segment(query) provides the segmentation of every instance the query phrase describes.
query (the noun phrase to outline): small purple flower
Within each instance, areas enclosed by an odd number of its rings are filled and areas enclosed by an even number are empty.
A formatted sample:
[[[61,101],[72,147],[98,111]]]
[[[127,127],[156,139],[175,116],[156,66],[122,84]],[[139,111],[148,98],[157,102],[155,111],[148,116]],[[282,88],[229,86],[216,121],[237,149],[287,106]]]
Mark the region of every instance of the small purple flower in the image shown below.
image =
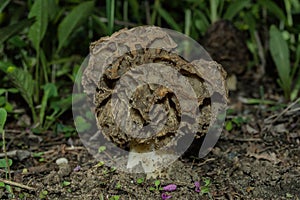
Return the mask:
[[[81,168],[78,164],[73,170],[74,172],[78,172]]]
[[[195,186],[195,190],[196,192],[200,192],[200,184],[197,180],[194,184]]]
[[[165,193],[162,193],[161,198],[162,196],[162,200],[170,199],[172,196]]]
[[[173,191],[177,189],[177,185],[173,184],[169,184],[169,185],[163,187],[164,190],[167,191]]]

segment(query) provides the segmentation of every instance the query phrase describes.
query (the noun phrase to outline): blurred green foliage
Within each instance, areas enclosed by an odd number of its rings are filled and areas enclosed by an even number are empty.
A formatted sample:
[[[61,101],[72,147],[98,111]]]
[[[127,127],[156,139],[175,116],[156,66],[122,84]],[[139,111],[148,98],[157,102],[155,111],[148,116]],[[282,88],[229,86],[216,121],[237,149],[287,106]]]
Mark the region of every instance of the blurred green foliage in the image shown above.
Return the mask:
[[[26,108],[26,112],[31,113],[33,125],[41,130],[46,130],[56,124],[58,118],[71,108],[71,100],[72,86],[81,63],[88,52],[90,42],[97,40],[102,36],[109,35],[122,28],[148,24],[169,28],[182,32],[197,40],[202,37],[210,25],[220,19],[226,19],[231,21],[240,29],[247,32],[248,36],[247,43],[253,59],[249,66],[256,66],[263,65],[267,57],[270,53],[274,63],[270,62],[266,64],[276,67],[278,74],[278,82],[284,93],[287,100],[293,100],[299,95],[300,85],[300,72],[299,68],[300,52],[300,23],[300,4],[299,0],[287,0],[279,1],[259,0],[255,1],[249,0],[188,0],[178,1],[156,0],[122,0],[90,1],[68,0],[64,1],[54,0],[28,0],[24,1],[6,0],[0,0],[0,76],[0,103],[9,113],[13,113],[16,105],[11,102],[15,101]],[[16,99],[22,97],[22,102]]]

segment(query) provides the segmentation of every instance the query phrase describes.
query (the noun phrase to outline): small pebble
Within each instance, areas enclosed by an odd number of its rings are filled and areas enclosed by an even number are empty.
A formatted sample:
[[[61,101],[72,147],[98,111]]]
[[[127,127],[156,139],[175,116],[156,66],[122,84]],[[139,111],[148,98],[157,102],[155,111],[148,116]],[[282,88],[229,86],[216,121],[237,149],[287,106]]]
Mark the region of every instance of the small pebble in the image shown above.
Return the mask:
[[[67,159],[62,157],[63,158],[58,158],[56,161],[56,163],[58,166],[64,164],[68,164],[68,160]]]

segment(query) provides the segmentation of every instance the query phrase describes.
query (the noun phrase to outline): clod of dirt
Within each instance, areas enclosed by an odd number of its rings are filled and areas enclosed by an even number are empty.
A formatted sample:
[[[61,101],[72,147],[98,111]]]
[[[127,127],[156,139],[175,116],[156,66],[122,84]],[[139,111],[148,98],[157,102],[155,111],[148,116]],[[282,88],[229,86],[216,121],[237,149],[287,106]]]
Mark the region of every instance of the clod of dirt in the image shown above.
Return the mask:
[[[120,147],[133,149],[137,152],[150,152],[165,146],[180,148],[180,143],[183,138],[191,136],[187,134],[194,128],[195,120],[192,116],[197,116],[196,122],[198,129],[195,137],[199,138],[206,134],[211,121],[217,118],[213,112],[211,99],[212,95],[219,96],[220,102],[227,102],[227,92],[224,81],[226,73],[220,65],[213,61],[197,60],[190,63],[176,53],[177,45],[167,33],[158,27],[148,26],[150,27],[139,27],[128,30],[124,29],[109,37],[105,37],[91,44],[89,64],[83,74],[82,82],[85,92],[95,107],[95,113],[98,125],[105,137]],[[156,67],[162,70],[170,68],[187,80],[191,91],[184,91],[178,77],[174,77],[170,74],[154,73],[152,67]],[[177,93],[165,85],[155,84],[156,80],[163,80],[177,86]],[[151,80],[135,88],[141,77],[147,77]],[[159,131],[154,134],[152,133],[162,124]],[[134,88],[134,92],[128,92],[127,88]],[[193,101],[196,101],[196,108],[192,106]],[[120,85],[117,94],[114,90]],[[158,123],[152,124],[154,118]],[[184,116],[190,120],[182,120]],[[193,90],[196,98],[192,96]],[[122,80],[126,75],[127,79]],[[176,96],[180,93],[181,97]]]
[[[204,47],[209,53],[215,61],[219,62],[229,74],[240,74],[246,71],[247,67],[247,64],[249,60],[249,54],[248,50],[243,33],[236,28],[230,21],[224,20],[219,20],[213,24],[207,31],[203,39],[201,40]]]

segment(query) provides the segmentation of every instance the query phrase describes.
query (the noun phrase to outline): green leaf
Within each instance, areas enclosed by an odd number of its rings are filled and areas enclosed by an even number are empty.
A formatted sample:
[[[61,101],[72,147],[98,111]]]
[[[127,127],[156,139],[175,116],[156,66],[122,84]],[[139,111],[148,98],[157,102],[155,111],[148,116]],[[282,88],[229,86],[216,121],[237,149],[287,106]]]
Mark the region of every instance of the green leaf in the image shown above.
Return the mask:
[[[250,33],[253,34],[254,34],[254,33],[256,30],[256,24],[255,17],[250,13],[246,13],[244,17],[244,19],[246,23],[249,27]]]
[[[201,187],[200,191],[201,189],[201,194],[205,194],[209,193],[209,188],[204,186],[202,187]]]
[[[262,6],[264,7],[272,13],[281,20],[285,22],[286,18],[283,10],[279,7],[272,1],[268,0],[259,0],[258,3]]]
[[[203,35],[206,32],[210,24],[210,23],[207,18],[205,14],[201,11],[199,10],[195,10],[194,12],[195,14],[194,19],[195,26]]]
[[[250,0],[245,0],[241,1],[235,1],[229,5],[223,17],[224,19],[231,20],[238,14],[241,10],[250,5]]]
[[[7,90],[3,88],[0,88],[0,95],[1,95],[7,92]]]
[[[62,99],[54,100],[51,99],[50,105],[50,109],[53,109],[53,112],[49,115],[46,116],[46,120],[43,127],[44,129],[48,129],[57,119],[60,116],[71,107],[72,103],[72,97],[71,95],[66,98]]]
[[[57,15],[58,11],[59,13],[59,8],[56,2],[58,2],[53,0],[48,0],[48,14],[49,18],[51,21],[55,19]]]
[[[102,30],[100,31],[107,35],[109,34],[109,31],[107,26],[106,23],[103,22],[99,16],[93,15],[92,16],[93,21],[98,25],[95,27],[100,29],[98,30]]]
[[[11,79],[16,88],[20,91],[21,95],[30,107],[34,107],[32,98],[33,96],[35,82],[34,81],[32,78],[31,74],[29,72],[22,69],[11,66],[7,70],[8,77]]]
[[[206,186],[206,187],[210,185],[211,181],[210,183],[210,179],[207,178],[203,180],[205,184],[204,186]]]
[[[233,128],[232,121],[226,121],[225,129],[228,131],[231,131]]]
[[[275,63],[277,70],[279,74],[280,82],[284,91],[286,98],[289,98],[290,91],[291,87],[291,80],[290,73],[291,69],[289,58],[290,60],[290,55],[288,45],[286,41],[284,39],[281,33],[277,28],[276,26],[272,25],[269,32],[270,36],[270,52],[273,59]]]
[[[154,183],[157,188],[160,184],[160,180],[156,180]]]
[[[72,182],[67,181],[63,181],[62,184],[63,187],[69,186],[71,183]]]
[[[120,196],[119,195],[115,195],[113,196],[109,199],[115,200],[119,200],[120,198]]]
[[[2,108],[4,104],[5,106],[6,102],[6,98],[4,96],[0,96],[0,105]],[[0,128],[0,130],[1,130],[1,129]]]
[[[42,157],[44,154],[44,152],[35,152],[34,154],[33,152],[33,157],[38,158]]]
[[[0,3],[0,13],[2,13],[2,12],[5,8],[10,2],[10,0],[2,0]]]
[[[0,187],[5,187],[5,183],[4,182],[0,182]]]
[[[48,194],[48,191],[46,190],[42,190],[39,194],[39,198],[41,199],[45,199]]]
[[[64,133],[69,132],[73,132],[75,130],[74,127],[66,125],[64,125],[60,123],[58,123],[56,129],[57,132],[63,132]]]
[[[4,159],[0,159],[0,168],[7,168],[7,166],[6,159],[2,158]],[[12,161],[11,159],[8,159],[8,165],[11,166],[13,162]]]
[[[58,117],[67,110],[69,109],[72,104],[72,95],[71,95],[66,98],[57,100],[58,101],[51,101],[50,106],[50,108],[54,110],[54,111],[51,115],[51,117],[57,118]]]
[[[47,107],[48,100],[52,97],[54,97],[58,95],[57,89],[55,84],[53,83],[49,83],[43,86],[44,92],[44,93],[41,104],[41,108],[39,118],[40,116],[40,123],[43,124],[45,112]]]
[[[10,88],[6,90],[9,92],[12,93],[18,93],[19,91],[15,88]]]
[[[58,52],[67,42],[67,40],[76,27],[77,27],[85,21],[87,20],[87,18],[92,12],[94,6],[94,2],[93,1],[89,1],[80,4],[71,11],[62,21],[59,25],[58,28],[58,42],[59,40]]]
[[[9,66],[12,66],[12,64],[8,62],[6,62],[0,61],[0,70],[6,73],[8,69]]]
[[[98,149],[99,154],[100,153],[106,150],[106,146],[100,146]]]
[[[9,194],[12,194],[13,192],[12,187],[10,185],[6,184],[5,186],[6,190]]]
[[[1,44],[11,37],[23,30],[25,28],[29,26],[33,23],[33,20],[31,19],[26,19],[19,22],[5,27],[0,29],[0,44]]]
[[[160,6],[159,5],[155,7],[155,8],[162,18],[175,30],[179,32],[181,32],[181,28],[179,27],[177,23],[172,17],[169,13]]]
[[[144,182],[144,178],[138,178],[137,181],[138,184],[140,184]]]
[[[30,27],[28,36],[31,41],[32,41],[34,47],[38,52],[40,47],[40,42],[41,42],[46,32],[47,27],[48,23],[48,0],[35,0],[33,5],[30,11],[28,18],[33,18],[34,16],[36,20],[34,24]]]
[[[239,116],[232,119],[233,124],[234,122],[239,128],[244,122],[245,124],[246,120]]]
[[[0,132],[1,134],[4,128],[5,123],[7,118],[7,113],[5,109],[4,108],[0,108]]]
[[[13,105],[11,103],[7,102],[6,101],[4,108],[7,112],[12,112],[13,110]]]

